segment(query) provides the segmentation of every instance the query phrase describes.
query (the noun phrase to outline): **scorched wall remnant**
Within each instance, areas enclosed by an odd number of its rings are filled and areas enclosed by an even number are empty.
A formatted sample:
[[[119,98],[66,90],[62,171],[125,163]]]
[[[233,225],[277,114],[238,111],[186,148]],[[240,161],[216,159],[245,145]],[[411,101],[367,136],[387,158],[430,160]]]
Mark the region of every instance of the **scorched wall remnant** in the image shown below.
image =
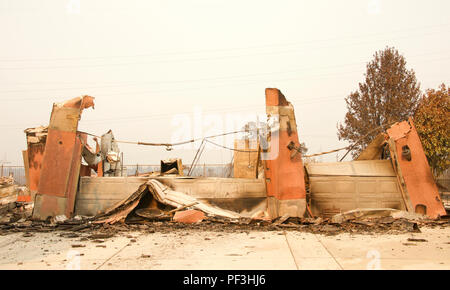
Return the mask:
[[[427,215],[432,218],[436,218],[439,216],[447,215],[439,194],[437,186],[434,179],[425,154],[419,137],[414,125],[412,118],[407,121],[397,123],[387,130],[387,134],[391,140],[395,144],[395,148],[391,148],[392,155],[398,165],[398,170],[401,180],[412,204],[412,210],[418,213]]]
[[[33,219],[44,220],[51,216],[64,215],[72,218],[80,171],[81,160],[82,144],[86,143],[87,138],[86,134],[77,131],[78,125],[83,109],[89,108],[94,106],[94,98],[89,96],[83,96],[61,103],[57,103],[53,105],[43,159],[37,194],[36,193],[33,215]]]
[[[269,121],[268,123],[272,126],[268,151],[263,154],[265,161],[264,169],[268,201],[268,211],[271,218],[287,215],[294,217],[303,217],[306,209],[306,191],[305,187],[303,163],[300,151],[300,147],[293,105],[287,101],[285,97],[278,89],[268,88],[266,91],[266,110]]]

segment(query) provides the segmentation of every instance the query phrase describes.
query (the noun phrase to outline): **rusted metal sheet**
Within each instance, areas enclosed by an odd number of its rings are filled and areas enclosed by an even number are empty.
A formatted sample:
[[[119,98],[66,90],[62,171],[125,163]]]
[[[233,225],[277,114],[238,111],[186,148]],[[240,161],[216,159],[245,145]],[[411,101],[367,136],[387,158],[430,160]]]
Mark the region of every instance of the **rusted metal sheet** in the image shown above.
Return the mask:
[[[27,203],[32,201],[32,197],[33,197],[29,189],[29,169],[28,156],[28,152],[27,150],[23,150],[22,153],[24,163],[24,167],[26,182],[26,190],[20,190],[18,195],[17,198],[17,202],[23,202]]]
[[[300,147],[294,110],[292,104],[288,102],[284,96],[278,89],[269,88],[265,90],[266,96],[266,111],[269,124],[274,124],[271,130],[268,152],[263,152],[265,178],[267,190],[268,202],[268,210],[271,218],[287,215],[294,217],[302,217],[306,209],[306,194],[303,165],[300,151],[296,149]]]
[[[96,170],[98,178],[103,176],[103,161],[100,161],[97,165],[97,170]],[[92,140],[94,140],[96,144],[96,148],[95,152],[98,153],[102,152],[101,151],[101,147],[98,141],[97,137],[96,137]],[[123,172],[122,173],[123,175]]]
[[[404,182],[408,196],[415,212],[425,214],[432,218],[445,215],[446,213],[430,168],[419,137],[414,125],[413,120],[410,118],[408,122],[395,123],[387,132],[389,137],[395,145],[393,157],[398,165],[399,172],[401,180]]]
[[[28,152],[27,150],[22,150],[22,156],[24,164],[24,168],[25,174],[26,184],[25,184],[28,189],[30,185],[29,171],[29,167]]]
[[[26,162],[28,166],[28,170],[27,185],[31,193],[31,196],[33,196],[37,193],[40,177],[43,159],[46,143],[48,132],[48,127],[41,126],[34,128],[29,128],[24,131],[26,135],[27,141],[27,161],[24,160],[24,165]]]
[[[406,210],[402,197],[395,173],[389,160],[369,160],[367,161],[359,161],[328,163],[309,163],[305,165],[308,173],[310,186],[311,199],[310,203],[313,214],[328,217],[333,214],[344,212],[355,209],[372,208],[389,208],[401,210]]]
[[[86,144],[87,139],[87,135],[83,133],[77,132],[78,124],[83,109],[94,106],[93,98],[89,96],[84,96],[61,103],[54,103],[49,126],[47,139],[43,157],[42,166],[37,193],[35,199],[33,214],[33,219],[44,220],[55,215],[65,215],[70,218],[73,214],[81,162],[81,155],[83,144]]]
[[[383,150],[383,146],[386,142],[386,137],[384,133],[380,133],[382,134],[377,135],[373,141],[368,145],[366,149],[362,152],[361,153],[356,160],[373,160],[380,159],[382,156]]]

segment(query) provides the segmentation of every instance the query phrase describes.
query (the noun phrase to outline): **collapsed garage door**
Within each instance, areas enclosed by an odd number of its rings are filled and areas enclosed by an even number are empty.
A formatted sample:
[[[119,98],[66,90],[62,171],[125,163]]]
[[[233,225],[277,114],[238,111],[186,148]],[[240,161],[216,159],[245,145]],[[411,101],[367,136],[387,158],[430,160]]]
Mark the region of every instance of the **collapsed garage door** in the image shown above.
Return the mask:
[[[389,160],[369,160],[365,161],[359,161],[328,163],[307,163],[306,166],[309,181],[310,203],[312,214],[327,217],[339,213],[358,208],[389,208],[402,210],[406,210],[400,189],[398,184],[396,175]]]

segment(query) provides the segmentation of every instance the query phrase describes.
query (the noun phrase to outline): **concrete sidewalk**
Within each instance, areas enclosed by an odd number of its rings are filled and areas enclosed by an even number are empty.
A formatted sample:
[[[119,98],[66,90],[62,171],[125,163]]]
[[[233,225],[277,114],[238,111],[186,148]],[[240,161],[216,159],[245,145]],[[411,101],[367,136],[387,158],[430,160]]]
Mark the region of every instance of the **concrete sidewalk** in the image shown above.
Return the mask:
[[[328,236],[289,231],[251,232],[229,233],[175,230],[171,234],[133,232],[121,234],[115,237],[107,239],[102,243],[76,238],[65,238],[58,235],[62,232],[50,233],[37,233],[32,237],[24,237],[23,233],[16,233],[0,237],[0,269],[185,269],[189,270],[196,269],[275,269],[450,269],[450,227],[433,229],[423,228],[422,233],[395,235],[358,235],[342,234],[335,236]],[[408,241],[408,238],[426,239],[426,242]],[[85,247],[71,247],[78,244]]]

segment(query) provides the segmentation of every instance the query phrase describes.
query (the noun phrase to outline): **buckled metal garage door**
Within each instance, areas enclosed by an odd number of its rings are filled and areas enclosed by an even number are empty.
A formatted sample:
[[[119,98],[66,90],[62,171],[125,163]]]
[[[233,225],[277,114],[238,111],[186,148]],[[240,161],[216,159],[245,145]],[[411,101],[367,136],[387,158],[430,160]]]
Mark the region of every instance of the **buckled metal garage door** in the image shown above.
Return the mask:
[[[369,160],[365,161],[359,161],[328,163],[309,163],[305,165],[309,177],[310,203],[311,209],[313,214],[328,217],[335,214],[358,208],[389,208],[402,210],[406,209],[402,197],[395,173],[389,160]]]

